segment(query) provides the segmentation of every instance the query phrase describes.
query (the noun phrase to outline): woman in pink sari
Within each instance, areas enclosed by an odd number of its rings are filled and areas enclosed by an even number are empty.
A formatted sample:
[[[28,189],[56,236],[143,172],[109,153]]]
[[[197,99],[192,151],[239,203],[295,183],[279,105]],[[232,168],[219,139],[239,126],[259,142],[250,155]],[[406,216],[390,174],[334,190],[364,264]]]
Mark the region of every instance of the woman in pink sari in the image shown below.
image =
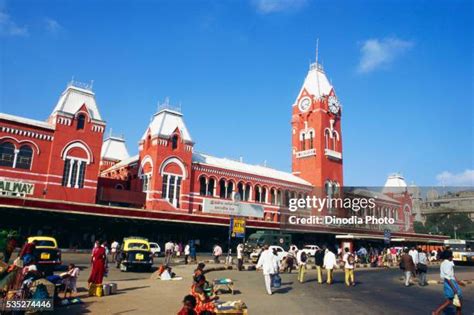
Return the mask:
[[[99,246],[94,248],[91,259],[92,267],[90,275],[88,280],[89,286],[94,285],[101,285],[103,280],[104,275],[106,271],[106,252],[104,247]]]

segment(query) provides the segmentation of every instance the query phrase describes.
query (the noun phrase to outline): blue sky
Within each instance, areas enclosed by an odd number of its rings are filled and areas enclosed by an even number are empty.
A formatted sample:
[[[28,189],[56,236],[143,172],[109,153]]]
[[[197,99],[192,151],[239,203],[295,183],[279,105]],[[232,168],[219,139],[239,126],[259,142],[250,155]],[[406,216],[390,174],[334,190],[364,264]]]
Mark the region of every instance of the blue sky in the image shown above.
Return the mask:
[[[344,171],[346,185],[383,185],[387,174],[396,171],[402,172],[408,181],[423,185],[443,184],[447,185],[474,184],[473,113],[473,7],[471,1],[335,1],[285,0],[212,1],[25,1],[0,1],[0,107],[2,112],[43,120],[49,115],[63,89],[72,76],[79,81],[93,81],[101,113],[115,134],[125,134],[130,152],[137,153],[137,143],[156,108],[157,102],[168,96],[172,103],[181,103],[186,122],[195,142],[197,151],[233,158],[243,157],[246,162],[261,163],[283,170],[290,170],[290,119],[291,107],[307,72],[309,60],[314,60],[315,42],[319,38],[320,58],[344,107],[343,121]]]

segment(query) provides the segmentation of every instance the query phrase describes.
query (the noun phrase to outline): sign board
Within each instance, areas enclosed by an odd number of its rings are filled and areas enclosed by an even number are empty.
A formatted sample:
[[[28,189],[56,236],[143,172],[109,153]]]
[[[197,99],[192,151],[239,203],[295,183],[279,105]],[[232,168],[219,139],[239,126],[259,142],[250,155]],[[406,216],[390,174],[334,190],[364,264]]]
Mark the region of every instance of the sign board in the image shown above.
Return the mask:
[[[263,206],[227,200],[204,198],[203,200],[202,213],[220,214],[232,216],[264,218],[264,210]]]
[[[246,223],[245,218],[241,217],[231,217],[230,224],[230,229],[231,235],[232,237],[241,238],[245,238],[245,233]]]
[[[385,230],[384,231],[384,243],[386,244],[390,244],[391,238],[391,231],[387,229]]]
[[[0,179],[0,192],[5,192],[9,194],[11,194],[32,195],[34,192],[34,184],[17,181],[11,181]]]

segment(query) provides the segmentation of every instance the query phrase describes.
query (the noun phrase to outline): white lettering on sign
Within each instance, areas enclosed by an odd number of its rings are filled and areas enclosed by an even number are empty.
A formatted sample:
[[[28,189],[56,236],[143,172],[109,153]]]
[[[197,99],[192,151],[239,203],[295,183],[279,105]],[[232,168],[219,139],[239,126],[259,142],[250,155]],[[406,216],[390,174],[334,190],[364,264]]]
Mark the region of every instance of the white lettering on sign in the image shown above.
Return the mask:
[[[0,180],[0,192],[4,192],[17,194],[32,195],[34,191],[34,184],[21,182],[2,180]]]
[[[263,206],[239,202],[228,200],[221,200],[217,199],[203,198],[203,213],[222,214],[227,215],[248,217],[263,218],[264,216],[264,211]]]

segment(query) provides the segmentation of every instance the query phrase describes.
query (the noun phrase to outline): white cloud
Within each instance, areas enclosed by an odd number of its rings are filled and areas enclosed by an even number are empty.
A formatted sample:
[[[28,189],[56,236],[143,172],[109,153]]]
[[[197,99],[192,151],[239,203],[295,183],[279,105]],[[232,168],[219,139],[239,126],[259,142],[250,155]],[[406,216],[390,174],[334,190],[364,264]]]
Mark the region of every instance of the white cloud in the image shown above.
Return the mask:
[[[55,34],[61,31],[63,28],[56,20],[49,18],[45,18],[44,21],[46,26],[46,30],[51,33],[55,33]]]
[[[445,186],[474,186],[474,170],[470,169],[468,169],[463,172],[455,174],[452,173],[448,171],[445,171],[441,173],[436,176],[436,180],[438,181],[438,185]]]
[[[28,30],[26,26],[20,26],[15,23],[8,14],[4,13],[5,12],[0,12],[0,35],[3,36],[27,36],[28,34]]]
[[[396,38],[385,38],[383,39],[369,39],[364,41],[361,47],[361,58],[358,67],[358,72],[365,73],[381,68],[389,66],[395,59],[415,45],[411,41],[407,41]]]
[[[298,9],[304,6],[308,1],[306,0],[251,0],[259,13],[265,14],[269,14],[294,9]]]

